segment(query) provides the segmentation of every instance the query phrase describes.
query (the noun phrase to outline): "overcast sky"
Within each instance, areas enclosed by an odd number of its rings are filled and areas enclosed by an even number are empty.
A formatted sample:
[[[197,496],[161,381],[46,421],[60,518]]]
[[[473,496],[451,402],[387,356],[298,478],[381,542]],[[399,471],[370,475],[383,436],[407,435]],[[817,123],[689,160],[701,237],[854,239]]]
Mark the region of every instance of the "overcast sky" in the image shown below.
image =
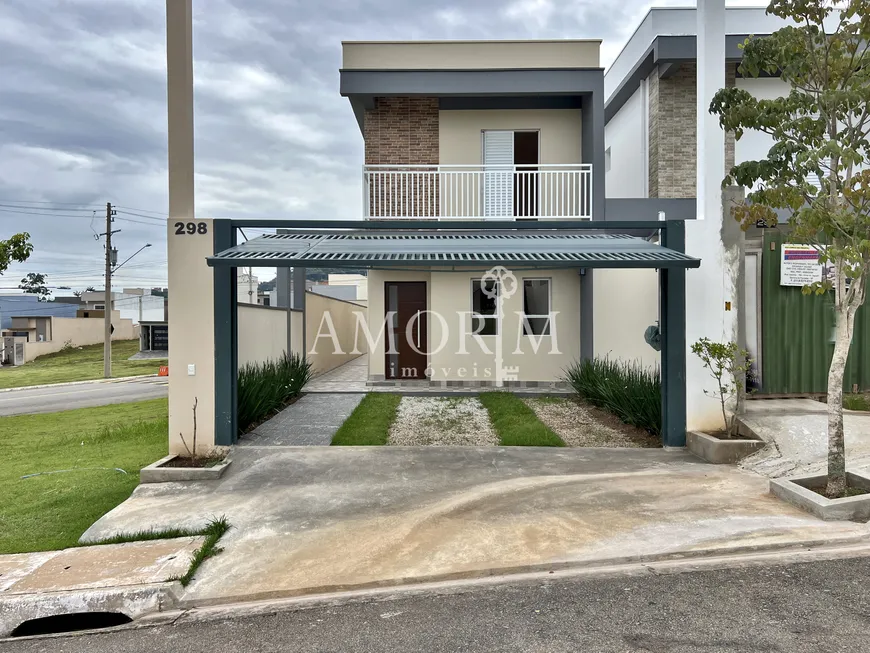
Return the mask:
[[[198,216],[358,219],[363,142],[348,101],[338,95],[341,39],[449,39],[602,38],[602,65],[609,64],[649,7],[687,2],[619,0],[194,0],[194,41],[196,112],[196,208]],[[154,244],[116,274],[116,284],[130,286],[166,284],[165,213],[167,207],[164,0],[1,0],[0,15],[0,238],[22,230],[31,232],[36,251],[26,264],[13,266],[0,280],[1,293],[30,271],[48,273],[50,285],[101,286],[102,246],[93,236],[104,228],[105,202],[110,201],[138,215],[119,213],[117,242],[121,261],[147,242]]]

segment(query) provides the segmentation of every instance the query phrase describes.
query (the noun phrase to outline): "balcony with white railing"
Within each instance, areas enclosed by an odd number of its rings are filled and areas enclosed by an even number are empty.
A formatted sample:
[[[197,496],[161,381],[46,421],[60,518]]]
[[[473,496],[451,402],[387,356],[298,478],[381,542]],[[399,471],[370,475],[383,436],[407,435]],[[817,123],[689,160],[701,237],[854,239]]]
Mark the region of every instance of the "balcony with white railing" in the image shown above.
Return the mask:
[[[522,219],[561,220],[577,220],[592,219],[592,164],[538,164],[534,165],[487,166],[477,165],[368,165],[363,168],[363,210],[365,219],[499,220]]]

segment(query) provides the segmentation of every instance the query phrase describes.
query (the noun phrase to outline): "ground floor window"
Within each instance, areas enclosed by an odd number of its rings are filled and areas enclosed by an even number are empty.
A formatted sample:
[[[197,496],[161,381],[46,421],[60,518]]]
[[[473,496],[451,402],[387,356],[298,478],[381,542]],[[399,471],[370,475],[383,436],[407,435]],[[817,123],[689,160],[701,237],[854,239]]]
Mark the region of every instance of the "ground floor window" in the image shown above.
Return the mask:
[[[523,280],[523,307],[525,318],[523,322],[523,329],[524,335],[550,335],[551,294],[551,279],[529,279]]]
[[[483,335],[498,335],[498,298],[500,291],[498,281],[493,279],[472,279],[472,330],[474,334]]]

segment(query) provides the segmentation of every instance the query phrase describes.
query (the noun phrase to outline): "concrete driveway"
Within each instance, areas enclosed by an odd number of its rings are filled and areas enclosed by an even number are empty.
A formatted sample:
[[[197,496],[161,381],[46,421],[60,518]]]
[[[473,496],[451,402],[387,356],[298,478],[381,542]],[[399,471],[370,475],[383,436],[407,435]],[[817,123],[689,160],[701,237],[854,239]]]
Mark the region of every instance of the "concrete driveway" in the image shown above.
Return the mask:
[[[744,469],[770,477],[825,473],[827,466],[827,404],[809,399],[747,400],[746,413],[739,420],[759,437],[772,444],[740,462],[740,466]],[[844,425],[847,465],[849,469],[859,468],[870,469],[870,412],[844,410]]]
[[[558,568],[609,561],[733,551],[745,548],[856,540],[867,536],[868,525],[822,522],[769,496],[766,479],[730,467],[707,465],[685,452],[659,450],[436,447],[244,447],[235,448],[231,467],[221,481],[140,485],[129,499],[92,526],[82,538],[89,540],[142,529],[200,525],[212,516],[226,515],[234,528],[223,539],[224,553],[206,562],[182,599],[187,606],[420,581]]]
[[[166,377],[150,377],[126,378],[77,383],[50,385],[33,388],[20,388],[0,391],[0,416],[56,412],[80,408],[132,402],[160,398],[168,396],[168,381]]]

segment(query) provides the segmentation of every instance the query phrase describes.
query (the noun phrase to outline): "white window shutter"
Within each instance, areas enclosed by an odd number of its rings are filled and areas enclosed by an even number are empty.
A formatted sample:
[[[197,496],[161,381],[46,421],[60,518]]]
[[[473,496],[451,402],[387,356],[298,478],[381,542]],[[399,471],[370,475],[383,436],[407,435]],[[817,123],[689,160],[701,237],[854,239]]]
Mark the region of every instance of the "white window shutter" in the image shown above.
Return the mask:
[[[513,199],[514,135],[512,131],[485,131],[483,141],[484,185],[484,217],[513,217]]]

